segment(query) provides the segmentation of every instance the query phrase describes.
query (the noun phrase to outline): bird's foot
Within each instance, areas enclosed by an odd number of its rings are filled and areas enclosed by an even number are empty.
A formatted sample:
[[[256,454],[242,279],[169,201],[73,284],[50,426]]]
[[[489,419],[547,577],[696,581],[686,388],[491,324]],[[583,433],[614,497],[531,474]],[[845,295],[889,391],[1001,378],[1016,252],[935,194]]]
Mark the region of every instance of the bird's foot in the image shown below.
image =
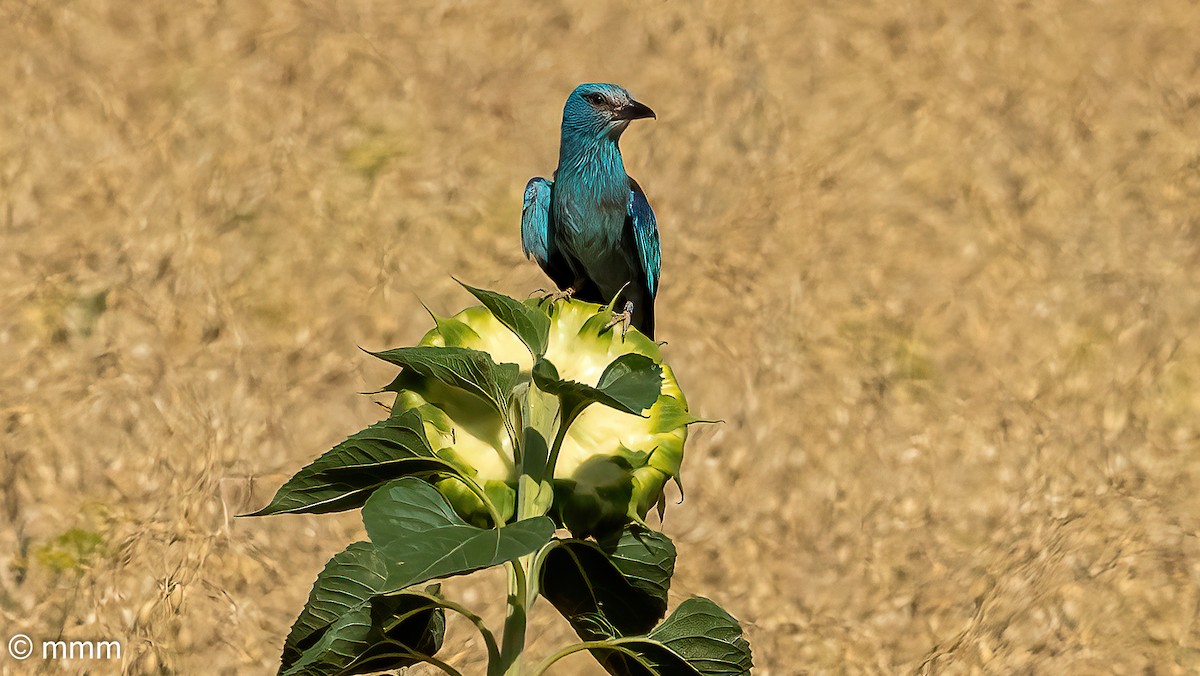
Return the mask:
[[[623,311],[619,313],[615,312],[612,314],[612,318],[605,328],[610,328],[619,324],[622,325],[622,338],[626,335],[630,327],[632,320],[632,315],[634,304],[630,301],[626,301]]]
[[[552,302],[552,303],[559,300],[565,300],[570,301],[576,292],[575,287],[568,287],[567,289],[553,292],[547,294],[546,299]]]

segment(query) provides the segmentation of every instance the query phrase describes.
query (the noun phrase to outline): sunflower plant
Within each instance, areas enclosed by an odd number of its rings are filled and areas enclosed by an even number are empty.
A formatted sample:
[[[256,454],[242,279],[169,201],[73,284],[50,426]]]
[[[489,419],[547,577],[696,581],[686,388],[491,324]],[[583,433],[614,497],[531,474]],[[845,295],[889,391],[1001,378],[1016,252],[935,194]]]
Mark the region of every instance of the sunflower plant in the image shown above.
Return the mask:
[[[685,600],[667,617],[667,597],[677,555],[671,540],[644,520],[651,509],[664,510],[664,484],[678,480],[689,425],[697,422],[658,345],[635,330],[624,335],[607,327],[611,309],[573,300],[522,302],[497,293],[465,286],[481,304],[436,322],[418,344],[370,354],[401,368],[384,391],[396,394],[388,417],[347,438],[294,475],[256,515],[329,512],[360,509],[368,540],[351,544],[327,562],[284,643],[280,674],[353,674],[392,670],[424,661],[451,675],[461,673],[439,657],[449,610],[476,626],[487,649],[488,676],[549,673],[560,658],[585,649],[614,676],[749,674],[752,653],[736,619],[702,596]],[[496,566],[508,570],[508,614],[498,637],[476,613],[445,595],[435,581]],[[535,662],[525,653],[527,616],[543,598],[568,621],[581,639]]]

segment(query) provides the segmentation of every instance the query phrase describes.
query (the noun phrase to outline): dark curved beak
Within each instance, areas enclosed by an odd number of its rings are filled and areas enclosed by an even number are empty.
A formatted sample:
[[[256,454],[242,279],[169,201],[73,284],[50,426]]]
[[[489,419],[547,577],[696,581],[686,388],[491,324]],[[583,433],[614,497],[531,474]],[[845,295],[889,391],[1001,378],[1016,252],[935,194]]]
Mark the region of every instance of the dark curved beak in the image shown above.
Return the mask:
[[[631,120],[647,118],[656,118],[654,111],[647,106],[637,101],[631,101],[629,103],[616,110],[615,120]]]

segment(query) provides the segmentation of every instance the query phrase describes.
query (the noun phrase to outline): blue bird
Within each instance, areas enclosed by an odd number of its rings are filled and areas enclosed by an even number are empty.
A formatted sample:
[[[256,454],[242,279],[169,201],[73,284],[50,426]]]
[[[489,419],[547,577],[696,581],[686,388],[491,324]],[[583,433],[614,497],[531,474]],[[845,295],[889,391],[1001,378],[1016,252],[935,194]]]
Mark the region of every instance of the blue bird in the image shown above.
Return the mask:
[[[622,323],[626,331],[631,323],[651,339],[654,331],[654,303],[660,275],[660,245],[655,216],[642,189],[625,171],[618,142],[631,120],[657,117],[650,108],[633,99],[627,90],[614,84],[580,84],[569,96],[564,107],[558,165],[552,181],[536,176],[526,186],[522,215],[522,242],[525,255],[535,261],[561,291],[550,295],[555,298],[572,297],[604,305],[620,295],[624,311],[614,314],[612,325]]]

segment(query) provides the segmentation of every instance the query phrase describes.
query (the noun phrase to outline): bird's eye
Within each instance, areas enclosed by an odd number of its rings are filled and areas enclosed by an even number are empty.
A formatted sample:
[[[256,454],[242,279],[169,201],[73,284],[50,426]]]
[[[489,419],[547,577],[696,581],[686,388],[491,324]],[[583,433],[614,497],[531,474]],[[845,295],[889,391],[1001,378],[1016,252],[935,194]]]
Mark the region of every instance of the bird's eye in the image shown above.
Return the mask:
[[[605,99],[602,95],[598,93],[593,92],[584,95],[585,100],[591,104],[598,106],[604,103]]]

